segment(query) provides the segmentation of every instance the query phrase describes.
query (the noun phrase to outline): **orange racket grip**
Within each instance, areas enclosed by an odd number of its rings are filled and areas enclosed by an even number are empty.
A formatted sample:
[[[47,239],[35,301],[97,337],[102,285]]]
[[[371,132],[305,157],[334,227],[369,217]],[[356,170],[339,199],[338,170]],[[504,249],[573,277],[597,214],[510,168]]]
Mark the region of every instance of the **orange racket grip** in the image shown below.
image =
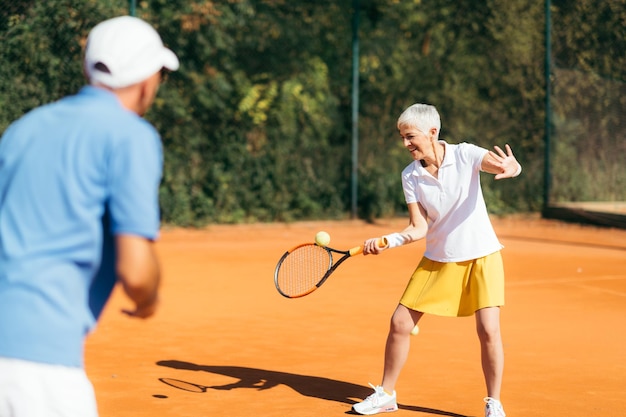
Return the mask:
[[[359,255],[357,254],[362,254],[364,247],[362,246],[358,246],[349,250],[350,256]],[[382,237],[384,238],[379,238],[377,241],[377,246],[380,248],[385,248],[388,246],[388,242],[386,238]]]

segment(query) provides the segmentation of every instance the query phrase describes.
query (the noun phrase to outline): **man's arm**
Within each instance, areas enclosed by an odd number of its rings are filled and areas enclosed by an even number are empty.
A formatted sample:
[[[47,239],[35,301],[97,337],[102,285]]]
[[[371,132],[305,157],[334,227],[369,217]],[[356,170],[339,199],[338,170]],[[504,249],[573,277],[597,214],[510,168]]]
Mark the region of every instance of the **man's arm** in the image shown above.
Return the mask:
[[[135,310],[123,310],[127,314],[134,317],[147,318],[155,313],[158,302],[158,294],[160,283],[160,269],[153,242],[143,237],[122,234],[116,236],[117,257],[116,266],[117,275],[127,295],[135,304]]]

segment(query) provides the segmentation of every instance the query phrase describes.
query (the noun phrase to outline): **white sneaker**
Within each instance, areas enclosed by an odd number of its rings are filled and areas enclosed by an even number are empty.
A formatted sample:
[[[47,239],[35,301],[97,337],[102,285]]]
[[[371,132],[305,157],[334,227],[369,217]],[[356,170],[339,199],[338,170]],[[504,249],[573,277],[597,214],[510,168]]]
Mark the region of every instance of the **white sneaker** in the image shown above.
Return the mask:
[[[352,409],[359,414],[364,415],[372,415],[384,412],[392,412],[398,410],[398,407],[396,401],[396,392],[394,391],[391,396],[385,392],[382,386],[374,386],[370,383],[375,392],[359,403],[353,405]]]
[[[485,410],[485,417],[507,417],[503,409],[501,402],[490,397],[487,397],[483,399],[486,403]]]

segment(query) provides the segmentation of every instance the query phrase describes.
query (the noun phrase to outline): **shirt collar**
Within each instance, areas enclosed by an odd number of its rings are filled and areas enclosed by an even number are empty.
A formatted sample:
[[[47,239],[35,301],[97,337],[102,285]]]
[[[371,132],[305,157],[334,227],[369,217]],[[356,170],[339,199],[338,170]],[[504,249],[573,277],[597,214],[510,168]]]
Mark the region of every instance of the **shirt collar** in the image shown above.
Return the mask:
[[[439,169],[444,168],[442,167],[452,166],[456,165],[456,159],[452,155],[454,145],[449,144],[443,140],[438,141],[443,144],[446,150],[443,162]],[[430,175],[426,169],[421,165],[420,161],[414,161],[414,173],[418,175]]]
[[[81,88],[79,95],[93,97],[106,101],[110,104],[114,103],[121,107],[121,104],[116,95],[112,92],[108,90],[91,85],[86,85]]]

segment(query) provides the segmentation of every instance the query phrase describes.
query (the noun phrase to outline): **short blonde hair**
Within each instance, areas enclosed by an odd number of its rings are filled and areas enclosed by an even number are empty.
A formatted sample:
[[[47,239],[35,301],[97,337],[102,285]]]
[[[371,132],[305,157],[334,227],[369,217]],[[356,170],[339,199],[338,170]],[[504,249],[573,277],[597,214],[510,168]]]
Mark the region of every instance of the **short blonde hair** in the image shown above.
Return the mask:
[[[416,103],[407,108],[399,117],[397,123],[397,127],[408,126],[415,127],[424,133],[427,133],[432,128],[436,128],[438,138],[441,127],[440,115],[434,106],[426,104]]]

